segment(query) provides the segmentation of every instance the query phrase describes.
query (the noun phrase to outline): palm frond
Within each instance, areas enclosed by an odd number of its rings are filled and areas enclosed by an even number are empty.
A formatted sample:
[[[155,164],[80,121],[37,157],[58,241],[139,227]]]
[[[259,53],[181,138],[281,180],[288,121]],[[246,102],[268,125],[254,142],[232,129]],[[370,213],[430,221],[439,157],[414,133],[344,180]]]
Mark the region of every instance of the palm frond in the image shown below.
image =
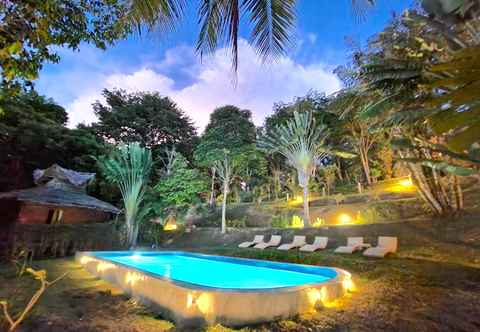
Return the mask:
[[[160,28],[164,33],[173,30],[182,19],[186,5],[186,0],[129,0],[129,12],[126,17],[129,22],[137,27],[138,32],[140,33],[143,25],[147,26],[149,29]]]
[[[231,49],[232,57],[232,66],[236,72],[238,65],[238,35],[240,20],[240,5],[239,0],[201,0],[198,12],[200,28],[200,33],[197,41],[196,50],[202,56],[206,54],[211,54],[217,49],[219,44],[223,42]]]
[[[291,45],[292,33],[296,18],[295,9],[296,0],[244,0],[244,9],[249,13],[251,22],[253,26],[251,37],[251,42],[260,56],[264,59],[271,57],[275,58],[284,54],[286,49]]]
[[[452,174],[458,176],[469,176],[478,173],[478,170],[453,164],[445,161],[430,160],[411,158],[405,158],[403,159],[399,159],[399,161],[404,161],[404,162],[420,164],[423,166],[431,168],[435,170],[441,171]]]

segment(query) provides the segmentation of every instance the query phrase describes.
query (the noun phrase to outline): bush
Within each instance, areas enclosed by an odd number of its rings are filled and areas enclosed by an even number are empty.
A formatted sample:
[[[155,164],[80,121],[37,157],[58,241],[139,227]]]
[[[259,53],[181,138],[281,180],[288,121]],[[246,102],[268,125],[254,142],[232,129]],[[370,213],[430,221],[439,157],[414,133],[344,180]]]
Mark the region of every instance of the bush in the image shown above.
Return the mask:
[[[246,221],[246,217],[242,217],[244,218],[229,220],[227,220],[227,227],[238,228],[246,228],[247,226]]]
[[[320,227],[324,225],[325,224],[325,220],[319,217],[317,217],[313,223],[310,225],[313,227]]]
[[[281,215],[276,215],[272,217],[271,226],[271,227],[276,228],[288,228],[290,225],[290,220],[288,215],[283,215],[285,214]]]
[[[292,218],[291,222],[290,227],[295,228],[303,228],[304,226],[304,222],[302,218],[296,215],[295,214]]]

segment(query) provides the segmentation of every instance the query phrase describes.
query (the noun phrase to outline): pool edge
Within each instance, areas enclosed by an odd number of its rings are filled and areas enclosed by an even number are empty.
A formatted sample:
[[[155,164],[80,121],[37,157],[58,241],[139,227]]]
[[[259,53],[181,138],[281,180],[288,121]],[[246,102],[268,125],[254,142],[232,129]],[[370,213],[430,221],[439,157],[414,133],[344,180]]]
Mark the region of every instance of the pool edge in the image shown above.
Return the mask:
[[[201,286],[167,278],[123,264],[95,256],[95,252],[76,252],[76,261],[92,274],[120,288],[125,292],[145,304],[154,307],[180,326],[193,326],[208,325],[219,323],[229,326],[238,326],[258,323],[285,318],[311,311],[344,295],[348,290],[345,285],[346,280],[350,281],[351,277],[348,272],[340,269],[327,267],[338,273],[336,277],[327,281],[319,283],[290,287],[267,289],[230,289]],[[252,260],[251,261],[269,262],[271,261]],[[229,257],[227,256],[213,256],[217,257]],[[238,260],[245,259],[233,257]]]

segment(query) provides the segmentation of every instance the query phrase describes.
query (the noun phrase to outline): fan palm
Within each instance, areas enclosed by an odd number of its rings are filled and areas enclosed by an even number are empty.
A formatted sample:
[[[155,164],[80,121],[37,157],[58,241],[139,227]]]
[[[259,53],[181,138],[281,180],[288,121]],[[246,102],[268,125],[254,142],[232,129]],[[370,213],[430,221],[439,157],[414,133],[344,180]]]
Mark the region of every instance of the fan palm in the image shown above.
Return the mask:
[[[250,42],[264,60],[279,58],[292,44],[293,38],[292,33],[295,23],[296,16],[295,11],[297,0],[198,0],[198,23],[200,27],[196,48],[200,55],[207,54],[214,52],[220,44],[225,44],[232,52],[232,65],[236,71],[238,63],[238,44],[240,21],[241,17],[247,17],[251,29]],[[186,7],[195,1],[177,0],[129,0],[130,13],[128,23],[133,23],[140,31],[144,25],[150,29],[157,28],[164,32],[174,29],[183,18]],[[375,0],[350,0],[357,16],[362,16],[367,7],[374,4]]]
[[[140,208],[145,192],[148,179],[152,166],[152,161],[151,150],[141,147],[139,143],[131,143],[127,145],[122,145],[109,156],[99,157],[98,163],[107,179],[118,186],[120,190],[124,204],[125,218],[127,230],[127,240],[130,247],[135,247],[137,239],[139,222],[142,213]]]
[[[303,189],[304,220],[305,226],[309,226],[310,217],[308,200],[309,196],[309,180],[314,174],[317,167],[328,154],[328,150],[325,144],[328,134],[327,130],[325,126],[316,124],[312,116],[311,112],[294,112],[294,117],[283,125],[279,125],[272,130],[259,137],[259,148],[270,153],[278,153],[284,157],[294,167],[297,172],[298,182]]]

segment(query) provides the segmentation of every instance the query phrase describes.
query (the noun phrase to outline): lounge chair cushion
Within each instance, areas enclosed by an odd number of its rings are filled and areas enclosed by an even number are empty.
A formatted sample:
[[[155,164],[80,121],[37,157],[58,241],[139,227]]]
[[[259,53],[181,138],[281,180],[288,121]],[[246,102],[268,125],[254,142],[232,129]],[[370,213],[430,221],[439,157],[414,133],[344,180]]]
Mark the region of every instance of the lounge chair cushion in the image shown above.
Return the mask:
[[[313,252],[320,249],[325,249],[328,243],[328,238],[326,237],[315,237],[315,239],[313,243],[311,244],[307,244],[303,246],[298,250],[308,252]]]
[[[264,236],[262,235],[255,235],[253,241],[249,241],[241,243],[237,246],[240,248],[247,248],[252,246],[258,243],[262,243],[264,239]]]
[[[292,243],[284,244],[277,248],[279,250],[288,250],[301,247],[306,244],[306,237],[304,236],[294,236]]]

